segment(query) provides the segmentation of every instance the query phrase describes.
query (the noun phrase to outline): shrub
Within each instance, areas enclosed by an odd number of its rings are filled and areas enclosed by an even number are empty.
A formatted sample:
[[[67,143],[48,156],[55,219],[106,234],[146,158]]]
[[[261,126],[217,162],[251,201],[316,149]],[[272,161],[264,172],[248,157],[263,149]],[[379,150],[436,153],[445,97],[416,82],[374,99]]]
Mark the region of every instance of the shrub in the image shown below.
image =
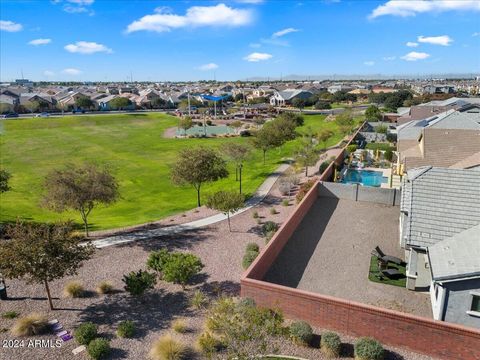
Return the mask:
[[[109,355],[111,351],[110,345],[108,340],[103,338],[98,338],[93,340],[89,343],[87,347],[87,351],[91,358],[95,360],[103,359]]]
[[[177,252],[169,252],[165,249],[151,253],[147,261],[147,266],[162,274],[163,279],[168,282],[178,283],[185,286],[192,277],[196,275],[202,270],[204,266],[199,258],[192,254]]]
[[[131,272],[123,277],[122,281],[125,283],[125,290],[129,292],[133,296],[143,295],[145,291],[149,289],[153,289],[153,288],[156,283],[156,279],[155,275],[143,270],[139,270],[138,272]]]
[[[212,121],[211,120],[207,120],[206,123],[208,126],[212,126]]]
[[[123,338],[130,338],[134,336],[135,332],[135,326],[134,322],[129,320],[126,320],[119,323],[116,333],[118,337]]]
[[[357,340],[354,346],[354,351],[355,359],[360,360],[382,360],[384,357],[384,350],[381,344],[377,340],[368,337],[364,337]]]
[[[251,298],[242,298],[238,301],[237,306],[238,307],[255,307],[256,305],[255,300]]]
[[[311,327],[307,322],[303,321],[296,321],[291,324],[289,328],[290,337],[297,343],[301,344],[308,345],[312,339],[313,335],[313,331]]]
[[[282,199],[282,205],[286,207],[289,206],[289,200],[288,199],[284,199],[283,201]]]
[[[151,252],[147,260],[147,267],[158,272],[162,272],[163,268],[165,264],[168,260],[170,255],[167,249],[162,249],[158,251]]]
[[[149,353],[150,358],[154,360],[180,360],[187,359],[188,352],[186,347],[180,342],[176,340],[170,335],[164,335],[155,341]]]
[[[221,349],[222,345],[222,342],[208,331],[204,331],[197,339],[197,347],[200,351],[203,354],[208,358],[206,359],[210,359],[212,358],[214,353]]]
[[[277,212],[275,208],[271,208],[270,210],[270,214],[273,215],[277,214]]]
[[[86,322],[82,324],[74,331],[74,336],[77,341],[80,345],[88,345],[91,341],[97,337],[97,326],[94,324],[90,322]]]
[[[246,251],[242,259],[242,267],[245,269],[247,269],[253,262],[255,260],[259,253],[258,251]]]
[[[19,318],[14,324],[10,332],[15,336],[31,336],[45,333],[48,329],[48,324],[46,316],[36,313],[32,313],[25,317]]]
[[[257,211],[254,211],[252,215],[252,216],[254,219],[258,219],[259,217],[259,215]]]
[[[96,289],[97,293],[100,294],[108,294],[112,293],[114,289],[112,284],[110,282],[106,281],[103,281],[99,283]]]
[[[385,159],[391,162],[393,158],[393,151],[390,149],[389,149],[385,151],[384,156]]]
[[[247,253],[249,251],[259,252],[259,245],[255,243],[252,242],[252,243],[247,244],[246,249]]]
[[[278,224],[272,221],[268,221],[264,223],[262,227],[262,232],[264,236],[271,232],[275,232],[277,231],[279,227]]]
[[[172,328],[175,332],[180,333],[185,333],[187,330],[187,326],[184,320],[182,319],[177,319],[172,322]]]
[[[322,352],[328,357],[333,358],[338,357],[340,356],[341,348],[341,341],[339,335],[333,332],[326,332],[321,336],[321,340],[320,347]]]
[[[200,290],[196,290],[190,299],[190,306],[195,307],[193,308],[200,309],[205,308],[208,303],[208,299],[206,295]]]
[[[17,317],[18,317],[18,315],[20,314],[15,311],[8,311],[2,314],[2,318],[9,319],[13,319]]]
[[[281,194],[284,195],[289,195],[290,192],[293,186],[292,180],[286,177],[281,177],[283,178],[280,178],[278,187]]]
[[[81,282],[75,281],[70,281],[72,282],[68,282],[64,288],[63,292],[65,297],[78,298],[82,297],[85,293],[84,287]]]
[[[315,180],[309,180],[301,185],[296,197],[297,202],[299,203],[313,186],[315,184]]]
[[[322,174],[323,174],[323,172],[327,169],[330,164],[330,162],[329,161],[325,161],[323,162],[322,162],[319,168],[319,173]]]
[[[275,233],[275,231],[269,231],[271,232],[267,232],[267,234],[265,236],[265,244],[268,244],[271,239]]]
[[[352,145],[348,145],[347,148],[348,153],[354,153],[357,149],[357,145],[355,144],[350,144]]]

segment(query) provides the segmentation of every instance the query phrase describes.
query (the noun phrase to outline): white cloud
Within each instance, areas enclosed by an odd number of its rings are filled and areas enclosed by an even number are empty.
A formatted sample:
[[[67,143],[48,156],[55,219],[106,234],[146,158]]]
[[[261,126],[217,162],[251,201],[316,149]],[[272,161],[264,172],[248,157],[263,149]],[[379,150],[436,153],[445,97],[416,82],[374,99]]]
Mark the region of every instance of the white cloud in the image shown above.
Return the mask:
[[[422,52],[411,52],[401,57],[404,60],[408,61],[412,61],[423,60],[431,56],[429,54]]]
[[[112,53],[112,49],[109,48],[102,44],[99,44],[95,42],[78,41],[74,44],[69,44],[64,47],[65,49],[66,50],[72,53],[89,54],[98,53],[96,52]]]
[[[252,48],[260,48],[261,46],[261,44],[257,43],[251,43],[248,45]]]
[[[364,65],[368,66],[372,66],[376,64],[375,63],[374,61],[366,61],[365,60]]]
[[[49,70],[45,70],[43,73],[43,75],[47,77],[51,77],[55,75],[55,73],[54,72]]]
[[[291,28],[287,28],[273,33],[272,38],[276,38],[281,37],[290,33],[301,31],[299,29]]]
[[[22,24],[16,23],[12,21],[2,20],[0,20],[0,30],[10,32],[17,32],[22,30],[23,28]]]
[[[239,3],[248,4],[260,4],[264,2],[264,0],[235,0]]]
[[[406,46],[409,47],[418,47],[419,45],[419,44],[415,42],[410,42],[410,41],[406,43]]]
[[[202,65],[197,69],[204,71],[214,70],[218,68],[219,66],[217,64],[213,63],[209,63],[207,64]]]
[[[262,53],[254,52],[243,58],[245,60],[251,62],[256,62],[268,60],[272,58],[273,56],[270,54],[266,53]]]
[[[480,32],[475,32],[471,35],[474,37],[480,36]]]
[[[394,16],[407,17],[422,13],[436,13],[448,11],[480,11],[480,1],[476,0],[397,0],[389,0],[384,4],[379,6],[373,10],[369,17],[371,19],[381,16],[390,15]]]
[[[214,26],[239,26],[248,24],[253,21],[253,14],[250,10],[244,9],[237,9],[221,4],[213,6],[195,6],[188,8],[185,15],[179,15],[167,13],[159,13],[144,16],[128,25],[126,32],[128,33],[145,30],[145,31],[166,32],[176,28],[189,27]]]
[[[65,0],[64,3],[63,7],[63,11],[73,14],[87,13],[91,16],[95,14],[93,10],[90,10],[89,6],[93,4],[95,0]],[[56,4],[62,3],[62,0],[52,0],[53,3]]]
[[[32,40],[27,44],[37,46],[40,45],[45,45],[51,43],[52,40],[47,38],[41,38]]]
[[[71,75],[76,76],[81,74],[82,72],[81,70],[74,68],[67,68],[63,70],[62,69],[62,73],[69,75]]]
[[[67,0],[67,2],[83,6],[84,5],[89,5],[93,4],[95,0]]]
[[[445,35],[441,36],[435,36],[430,37],[420,36],[418,37],[417,41],[421,43],[427,43],[437,45],[445,46],[449,46],[452,41],[453,43],[453,39],[451,39],[448,35]]]
[[[387,57],[383,57],[383,60],[386,61],[392,61],[396,59],[396,56],[389,56]]]

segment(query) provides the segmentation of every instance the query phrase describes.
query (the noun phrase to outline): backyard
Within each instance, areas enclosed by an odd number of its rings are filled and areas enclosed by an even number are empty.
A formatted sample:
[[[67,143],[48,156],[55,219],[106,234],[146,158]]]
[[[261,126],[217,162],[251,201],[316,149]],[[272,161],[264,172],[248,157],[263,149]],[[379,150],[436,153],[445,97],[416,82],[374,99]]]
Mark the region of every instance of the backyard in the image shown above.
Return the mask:
[[[172,139],[163,137],[165,130],[177,125],[177,118],[162,114],[124,114],[120,115],[65,116],[61,118],[9,120],[2,120],[3,133],[0,137],[1,168],[7,169],[12,175],[10,183],[12,190],[1,195],[0,222],[11,221],[18,217],[36,221],[51,221],[59,219],[73,219],[80,222],[79,214],[68,212],[59,214],[48,211],[39,206],[43,191],[42,185],[45,175],[53,169],[62,168],[67,162],[80,163],[84,161],[92,161],[108,165],[119,181],[121,198],[118,202],[107,208],[95,208],[90,217],[92,230],[110,229],[149,222],[196,207],[195,189],[188,187],[174,187],[170,180],[170,168],[181,148],[201,145],[217,147],[226,142],[249,142],[248,138]],[[291,156],[298,140],[292,140],[280,148],[268,151],[264,166],[261,151],[255,150],[245,164],[243,174],[243,189],[246,194],[253,194],[266,177],[278,167],[284,158]],[[323,115],[305,116],[305,124],[297,130],[302,133],[308,126],[314,133],[325,127],[335,132],[324,146],[332,146],[343,138],[335,122],[326,122]],[[202,196],[221,189],[236,189],[234,165],[229,164],[230,174],[228,178],[202,187]]]

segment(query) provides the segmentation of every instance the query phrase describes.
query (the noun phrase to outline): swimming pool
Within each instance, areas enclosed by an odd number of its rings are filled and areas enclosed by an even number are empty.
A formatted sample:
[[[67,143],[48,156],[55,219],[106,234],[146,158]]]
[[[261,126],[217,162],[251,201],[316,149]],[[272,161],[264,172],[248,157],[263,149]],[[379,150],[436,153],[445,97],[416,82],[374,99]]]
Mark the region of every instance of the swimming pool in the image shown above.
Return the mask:
[[[365,170],[360,170],[348,169],[342,179],[341,183],[359,183],[365,186],[380,187],[382,183],[387,183],[388,179],[387,177],[383,177],[383,173],[381,171]]]

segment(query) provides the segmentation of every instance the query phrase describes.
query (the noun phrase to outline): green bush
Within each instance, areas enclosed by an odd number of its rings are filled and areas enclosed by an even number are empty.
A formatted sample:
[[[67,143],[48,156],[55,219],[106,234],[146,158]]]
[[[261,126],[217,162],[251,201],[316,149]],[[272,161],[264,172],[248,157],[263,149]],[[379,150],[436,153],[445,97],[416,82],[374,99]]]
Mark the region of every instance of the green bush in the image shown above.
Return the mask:
[[[9,319],[13,319],[19,316],[19,313],[15,311],[8,311],[2,314],[2,318]]]
[[[289,200],[288,199],[284,199],[283,201],[282,199],[282,205],[286,207],[289,206]]]
[[[384,156],[385,159],[391,162],[393,158],[393,151],[390,149],[389,149],[385,151]]]
[[[133,271],[123,277],[122,281],[125,283],[125,290],[129,292],[132,295],[136,296],[143,295],[145,291],[149,289],[153,289],[153,288],[156,283],[156,279],[155,275],[143,270],[139,270],[137,273]]]
[[[313,180],[313,179],[306,182],[301,185],[296,197],[297,202],[300,203],[308,192],[313,186],[316,182],[316,180]]]
[[[391,150],[393,151],[394,149],[390,143],[367,143],[365,147],[366,149],[371,150],[378,150],[376,149],[383,151]]]
[[[277,213],[276,209],[275,208],[271,208],[270,210],[270,214],[272,215],[276,215]]]
[[[147,267],[153,270],[161,273],[165,264],[168,260],[170,256],[170,252],[166,249],[162,249],[158,251],[151,252],[147,260]]]
[[[307,322],[303,321],[296,321],[291,324],[289,328],[290,337],[294,340],[294,342],[301,344],[308,345],[312,339],[313,335],[313,331],[311,327]]]
[[[90,356],[92,359],[97,360],[105,358],[110,354],[111,350],[110,345],[108,340],[103,338],[98,338],[93,340],[89,343],[87,347],[87,351]]]
[[[341,340],[338,334],[337,334],[333,332],[326,332],[322,334],[321,339],[320,346],[321,350],[327,357],[332,358],[338,357],[340,356],[341,348]]]
[[[135,326],[134,322],[129,320],[126,320],[119,323],[116,333],[118,337],[123,338],[131,338],[134,336],[135,332]]]
[[[252,216],[254,219],[258,219],[259,217],[259,215],[257,211],[254,211],[252,215]]]
[[[222,342],[208,331],[205,331],[198,337],[197,342],[197,346],[201,353],[205,355],[207,359],[211,359],[212,358],[214,353],[221,349],[222,345]]]
[[[90,322],[86,322],[82,324],[74,331],[74,336],[77,341],[80,345],[88,345],[91,341],[97,337],[97,326],[94,324]]]
[[[354,153],[357,149],[357,145],[355,144],[350,144],[352,145],[348,145],[347,148],[348,153]]]
[[[354,346],[354,354],[356,360],[384,360],[384,350],[382,345],[376,340],[368,337],[364,337],[357,340]]]
[[[249,251],[259,252],[259,245],[255,243],[252,242],[252,243],[247,244],[246,249],[247,253]]]
[[[271,232],[275,232],[277,231],[279,227],[278,224],[272,221],[266,221],[262,226],[262,232],[264,236]]]
[[[195,307],[193,308],[200,309],[205,308],[208,303],[208,299],[206,295],[200,290],[196,290],[190,299],[190,306]]]
[[[319,173],[322,174],[323,174],[323,172],[327,169],[330,164],[330,162],[329,161],[325,161],[323,162],[322,162],[319,168]]]
[[[246,251],[242,259],[242,267],[245,269],[247,269],[253,262],[255,260],[259,253],[258,251]]]

